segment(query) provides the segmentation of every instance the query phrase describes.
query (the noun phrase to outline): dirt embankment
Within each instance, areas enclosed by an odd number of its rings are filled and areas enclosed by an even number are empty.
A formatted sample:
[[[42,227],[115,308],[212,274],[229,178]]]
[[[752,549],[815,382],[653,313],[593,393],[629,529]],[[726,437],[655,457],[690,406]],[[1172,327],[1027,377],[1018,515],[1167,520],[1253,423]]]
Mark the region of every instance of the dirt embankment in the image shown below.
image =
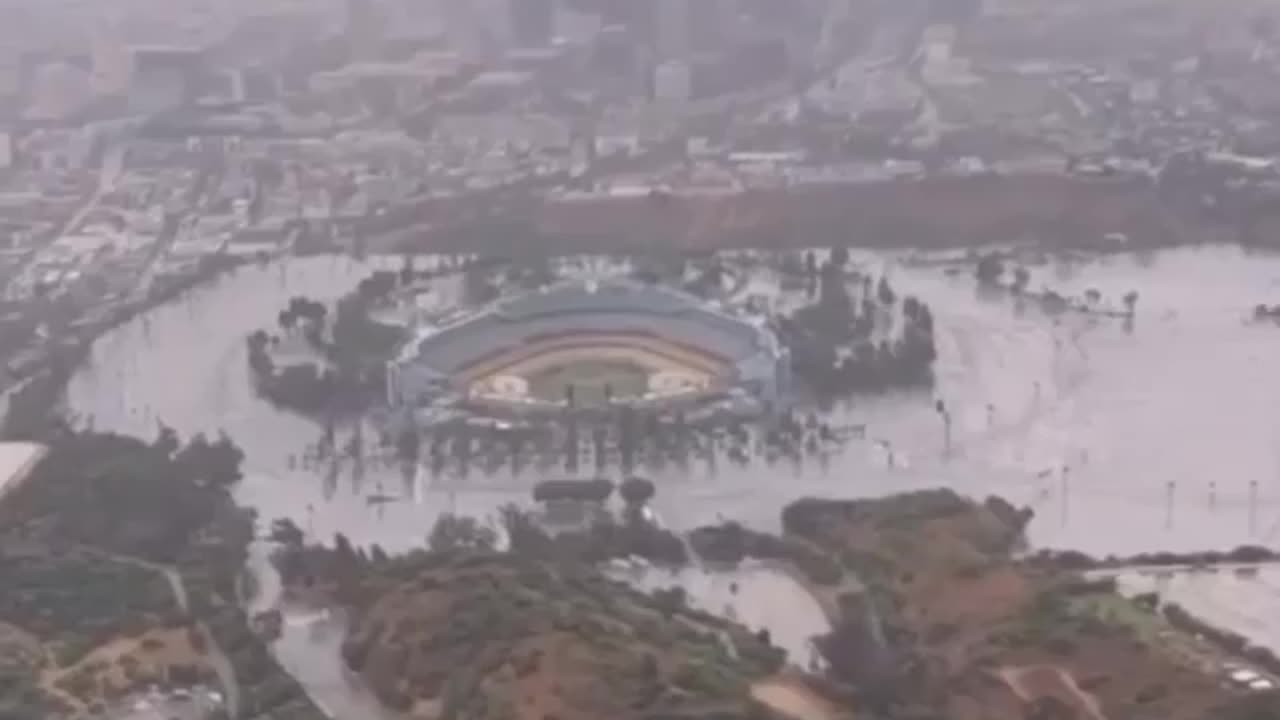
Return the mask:
[[[836,678],[851,685],[874,707],[905,707],[954,720],[1022,720],[1026,717],[1055,717],[1106,720],[1146,718],[1181,720],[1228,717],[1245,697],[1176,651],[1194,638],[1183,638],[1155,612],[1137,607],[1114,593],[1114,585],[1083,579],[1073,573],[1013,559],[1026,517],[998,499],[976,504],[947,491],[931,491],[865,501],[800,501],[784,512],[784,528],[833,553],[862,577],[869,589],[865,596],[841,598],[848,609],[832,633],[819,642]],[[867,628],[866,604],[876,606],[881,628]],[[1280,698],[1270,710],[1280,713]]]
[[[1060,175],[1028,176],[992,176],[861,183],[823,184],[732,192],[674,194],[664,193],[582,197],[452,208],[440,202],[415,214],[416,228],[398,236],[399,244],[421,250],[472,251],[487,244],[510,251],[510,239],[516,235],[541,252],[573,252],[674,249],[699,250],[745,247],[792,248],[832,245],[937,248],[1013,242],[1038,242],[1059,246],[1102,247],[1107,235],[1124,234],[1135,247],[1238,240],[1235,229],[1207,224],[1192,218],[1181,204],[1165,199],[1147,179],[1086,178]]]

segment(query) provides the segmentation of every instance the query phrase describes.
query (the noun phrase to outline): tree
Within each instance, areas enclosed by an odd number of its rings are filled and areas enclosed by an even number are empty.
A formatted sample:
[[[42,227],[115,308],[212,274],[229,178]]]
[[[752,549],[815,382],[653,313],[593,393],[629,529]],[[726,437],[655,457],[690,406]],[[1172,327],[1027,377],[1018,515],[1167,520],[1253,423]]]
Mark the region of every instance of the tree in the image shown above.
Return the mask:
[[[651,500],[656,493],[656,488],[653,482],[645,478],[633,476],[626,479],[620,486],[620,495],[629,506],[639,508]]]
[[[279,518],[273,522],[269,536],[271,540],[287,548],[298,549],[304,545],[305,537],[303,531],[291,520],[287,518]]]
[[[515,553],[538,556],[543,555],[551,550],[553,543],[549,535],[532,519],[528,513],[513,504],[507,504],[500,508],[499,515],[508,540],[509,548]]]
[[[446,513],[438,517],[429,538],[429,546],[433,552],[444,552],[462,550],[493,551],[497,544],[497,537],[493,529],[479,523],[473,518]]]
[[[334,543],[335,553],[340,559],[349,560],[353,560],[356,556],[355,550],[349,540],[344,534],[339,532],[334,535]]]
[[[988,254],[981,257],[976,268],[976,276],[980,284],[987,285],[993,285],[998,284],[1004,270],[1003,264],[999,257],[993,254]]]
[[[886,277],[882,276],[879,281],[877,291],[879,302],[883,305],[887,306],[891,305],[895,302],[896,296],[889,283]]]
[[[231,439],[225,432],[220,432],[218,439],[210,448],[209,463],[208,471],[210,480],[216,484],[226,487],[237,482],[242,478],[241,467],[245,456],[243,452]]]
[[[399,282],[402,286],[411,284],[415,276],[415,269],[412,256],[406,256],[399,273]]]
[[[1136,309],[1136,304],[1139,298],[1137,291],[1130,291],[1124,296],[1123,301],[1126,307],[1126,311],[1130,317],[1134,316]]]
[[[833,326],[843,326],[847,324],[852,313],[852,304],[844,280],[844,275],[834,263],[829,261],[823,265],[820,280],[818,307],[824,311],[819,317],[827,320],[824,330],[829,331],[833,330]]]
[[[160,423],[159,431],[155,440],[152,445],[153,449],[166,458],[172,458],[176,452],[180,449],[181,443],[175,430],[167,425]]]
[[[836,246],[831,249],[830,256],[830,262],[837,268],[843,270],[848,264],[850,258],[848,248],[843,246]]]
[[[1018,266],[1014,272],[1014,279],[1010,289],[1016,294],[1021,294],[1025,292],[1029,284],[1030,278],[1030,272],[1024,267]]]
[[[914,296],[908,296],[903,299],[902,309],[904,317],[911,322],[916,322],[919,315],[920,305],[919,301]]]

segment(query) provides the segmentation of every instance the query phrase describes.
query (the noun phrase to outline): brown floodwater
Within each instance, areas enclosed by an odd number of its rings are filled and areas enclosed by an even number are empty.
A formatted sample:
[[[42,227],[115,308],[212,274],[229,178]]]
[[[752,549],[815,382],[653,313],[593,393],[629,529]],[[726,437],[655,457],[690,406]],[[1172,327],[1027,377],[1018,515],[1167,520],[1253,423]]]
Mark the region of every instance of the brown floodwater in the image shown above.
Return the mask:
[[[971,274],[912,259],[856,253],[854,260],[889,276],[900,294],[914,294],[933,306],[940,354],[934,392],[896,392],[844,402],[829,413],[835,423],[866,423],[867,437],[821,457],[740,467],[721,461],[649,470],[659,489],[652,508],[666,526],[679,530],[731,518],[765,530],[778,530],[780,509],[799,496],[870,497],[939,486],[976,496],[995,494],[1037,510],[1029,532],[1033,545],[1078,549],[1098,555],[1230,548],[1245,543],[1280,545],[1280,372],[1280,326],[1249,323],[1254,304],[1280,304],[1280,258],[1211,247],[1069,262],[1048,260],[1032,268],[1032,289],[1049,286],[1079,297],[1096,288],[1101,306],[1119,308],[1125,292],[1140,293],[1133,327],[1116,318],[1071,314],[1053,317],[1004,297],[980,298]],[[97,428],[153,437],[160,419],[183,434],[227,432],[246,450],[246,477],[236,490],[238,501],[256,509],[264,521],[287,516],[322,540],[340,531],[356,542],[398,549],[421,544],[442,511],[486,516],[508,502],[528,503],[535,473],[418,474],[406,481],[398,468],[373,462],[312,469],[297,461],[323,434],[319,423],[265,404],[251,389],[245,355],[245,336],[269,324],[294,294],[333,300],[351,290],[373,264],[323,256],[244,269],[103,336],[68,388],[68,407]],[[375,703],[344,674],[336,654],[343,627],[334,618],[303,618],[290,625],[276,654],[340,718],[369,716]],[[820,609],[788,600],[791,591],[766,574],[764,599],[729,602],[726,578],[671,576],[709,609],[723,602],[752,626],[768,626],[797,664],[804,664],[805,636],[825,627]],[[1187,588],[1187,605],[1242,631],[1275,638],[1280,602],[1269,574],[1252,584]],[[943,399],[953,420],[950,452],[934,402]],[[437,296],[445,303],[458,294],[457,282],[440,281]],[[770,597],[796,609],[784,622]],[[752,280],[750,292],[768,288],[768,282]],[[338,428],[339,447],[352,429]]]
[[[1280,303],[1280,259],[1223,248],[1166,251],[1143,258],[1121,256],[1033,267],[1033,288],[1045,283],[1080,294],[1093,287],[1113,306],[1130,289],[1141,293],[1132,333],[1118,319],[1071,315],[1054,319],[1004,298],[979,299],[970,275],[950,276],[937,266],[912,267],[882,256],[854,256],[887,272],[900,292],[919,295],[936,310],[940,354],[936,392],[900,392],[853,400],[831,412],[837,422],[867,423],[867,438],[827,457],[739,468],[721,461],[651,471],[660,488],[654,509],[671,528],[688,528],[729,516],[768,530],[777,528],[779,508],[799,496],[862,497],[942,485],[975,495],[994,493],[1036,507],[1033,543],[1104,553],[1212,548],[1280,540],[1279,375],[1271,361],[1280,349],[1280,327],[1250,325],[1246,317],[1257,302]],[[68,406],[96,427],[152,436],[160,419],[184,433],[228,431],[247,451],[247,475],[236,494],[266,519],[288,515],[323,538],[342,531],[355,541],[397,548],[421,542],[439,511],[485,514],[506,502],[526,502],[535,478],[504,473],[417,477],[407,485],[398,469],[373,463],[357,469],[352,463],[322,471],[294,462],[322,434],[317,422],[272,407],[253,395],[246,370],[244,337],[273,319],[291,295],[338,298],[368,272],[369,264],[326,256],[245,269],[105,335],[95,344],[92,360],[69,384]],[[953,420],[951,453],[945,453],[942,421],[933,408],[935,397],[945,400]]]

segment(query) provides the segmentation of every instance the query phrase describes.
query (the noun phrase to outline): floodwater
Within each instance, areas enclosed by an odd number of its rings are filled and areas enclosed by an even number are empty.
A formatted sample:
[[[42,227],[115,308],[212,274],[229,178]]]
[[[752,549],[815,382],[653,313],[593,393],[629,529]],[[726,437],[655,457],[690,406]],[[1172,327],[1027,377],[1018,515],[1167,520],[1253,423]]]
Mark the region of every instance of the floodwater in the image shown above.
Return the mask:
[[[768,629],[772,644],[787,651],[788,662],[801,668],[808,668],[816,658],[811,640],[830,631],[830,625],[822,608],[806,588],[789,575],[765,564],[747,561],[736,569],[708,569],[692,567],[676,571],[649,566],[611,570],[610,574],[646,591],[677,587],[683,588],[691,606],[736,621],[752,630]]]
[[[1050,318],[1034,307],[1019,309],[1010,297],[980,299],[971,273],[868,255],[853,258],[887,273],[900,294],[914,294],[933,306],[940,354],[935,392],[903,392],[856,400],[833,410],[833,422],[866,423],[867,437],[822,460],[746,467],[702,463],[647,472],[660,489],[652,505],[668,526],[679,531],[730,517],[764,530],[778,530],[780,508],[800,496],[866,497],[939,486],[974,495],[997,494],[1037,511],[1030,533],[1033,544],[1111,555],[1157,550],[1188,551],[1280,542],[1280,376],[1272,359],[1280,356],[1280,327],[1246,322],[1256,303],[1280,304],[1280,256],[1250,256],[1235,248],[1199,248],[1071,262],[1048,262],[1033,268],[1032,289],[1047,285],[1077,296],[1092,288],[1112,307],[1131,289],[1141,295],[1132,329],[1119,319],[1079,315]],[[236,490],[239,502],[256,509],[264,522],[287,515],[320,540],[341,531],[357,544],[379,544],[391,550],[422,544],[441,511],[485,516],[507,502],[527,503],[536,477],[499,474],[403,479],[398,469],[372,463],[319,472],[292,461],[323,434],[316,422],[268,406],[251,389],[245,354],[246,335],[271,324],[292,295],[336,300],[367,274],[371,265],[337,257],[300,259],[240,271],[110,333],[95,344],[91,363],[74,377],[68,389],[68,408],[97,427],[152,437],[161,419],[182,434],[228,432],[246,451],[246,477]],[[284,664],[325,704],[354,697],[352,708],[334,709],[338,717],[368,717],[369,708],[349,687],[336,655],[342,629],[325,620],[289,627],[277,650]],[[782,611],[802,598],[768,578],[761,602],[738,603],[739,617],[750,626],[768,626],[776,642],[802,659],[821,613]],[[1266,584],[1200,591],[1229,613],[1256,601],[1255,622],[1280,616],[1274,579]],[[728,603],[726,577],[707,576],[690,595],[722,606]],[[949,452],[935,399],[943,399],[953,420]],[[739,578],[739,598],[755,594],[754,579]],[[1253,629],[1277,637],[1275,621]],[[351,433],[339,428],[339,444]]]
[[[669,527],[683,530],[729,517],[765,530],[778,529],[778,511],[797,496],[866,497],[943,485],[976,496],[996,494],[1037,509],[1029,535],[1038,546],[1069,547],[1100,555],[1159,550],[1186,551],[1280,542],[1280,376],[1272,359],[1280,355],[1280,327],[1247,323],[1253,305],[1280,303],[1280,258],[1210,247],[1035,266],[1032,287],[1050,286],[1077,296],[1094,287],[1112,307],[1129,290],[1140,294],[1132,332],[1119,319],[1071,314],[1054,319],[1005,297],[980,300],[971,273],[947,274],[938,266],[904,264],[877,256],[854,257],[889,274],[895,288],[932,304],[940,352],[936,391],[891,393],[836,407],[835,423],[867,423],[867,438],[822,461],[737,466],[700,464],[649,472],[659,487],[653,506]],[[507,502],[528,502],[535,478],[506,475],[402,479],[398,470],[377,465],[317,472],[292,461],[322,434],[316,422],[275,409],[253,395],[244,354],[247,334],[270,325],[292,295],[335,300],[356,285],[371,266],[342,258],[313,258],[243,270],[103,336],[68,388],[69,409],[99,428],[153,437],[160,418],[184,435],[225,430],[246,450],[246,477],[237,489],[238,501],[255,508],[264,522],[287,515],[319,539],[341,532],[358,544],[378,543],[392,550],[423,543],[440,511],[485,515]],[[338,717],[373,716],[369,701],[345,677],[336,652],[343,632],[335,619],[289,623],[277,650],[284,664]],[[1280,638],[1280,601],[1275,577],[1187,588],[1187,609],[1224,622],[1259,638]],[[794,660],[805,659],[807,637],[820,631],[820,612],[782,610],[804,600],[772,579],[752,580],[741,576],[737,613],[747,625],[766,626]],[[726,578],[711,575],[682,582],[713,611],[733,601]],[[948,453],[936,399],[944,400],[953,420]]]
[[[1232,631],[1248,638],[1252,642],[1280,655],[1280,567],[1265,566],[1256,569],[1256,573],[1244,573],[1233,570],[1167,572],[1163,571],[1148,571],[1118,575],[1117,581],[1121,591],[1130,596],[1155,591],[1164,602],[1176,603],[1198,618],[1216,627]]]
[[[1052,320],[1033,307],[1019,312],[1011,298],[978,299],[972,277],[865,256],[854,260],[884,267],[899,293],[915,294],[933,305],[940,353],[936,392],[893,393],[853,402],[834,411],[836,422],[867,423],[867,439],[823,460],[742,467],[701,463],[651,472],[659,488],[654,508],[672,528],[686,528],[730,517],[764,529],[777,529],[779,509],[797,496],[860,497],[945,485],[974,495],[997,494],[1038,510],[1031,531],[1033,543],[1101,554],[1215,548],[1280,541],[1280,375],[1268,361],[1280,352],[1280,327],[1251,325],[1245,320],[1257,302],[1280,303],[1280,257],[1246,255],[1233,247],[1172,250],[1140,258],[1120,256],[1033,268],[1032,288],[1045,284],[1079,294],[1093,287],[1112,305],[1129,289],[1141,293],[1132,333],[1117,319],[1074,315]],[[271,323],[290,296],[303,294],[322,299],[340,297],[368,272],[369,265],[334,256],[245,269],[110,333],[95,344],[91,364],[74,376],[67,393],[70,409],[99,428],[153,436],[159,419],[183,433],[228,431],[247,451],[246,476],[236,494],[265,520],[288,515],[323,539],[341,531],[357,543],[399,548],[421,543],[441,510],[483,515],[508,502],[527,502],[535,478],[473,472],[467,477],[416,478],[407,486],[398,470],[378,465],[321,472],[291,462],[322,435],[316,422],[273,408],[253,395],[245,360],[245,336]],[[943,425],[932,404],[943,398],[953,419],[951,451],[945,452]]]
[[[385,709],[360,678],[345,668],[340,651],[347,632],[347,619],[340,613],[288,606],[283,603],[283,589],[280,576],[269,560],[272,545],[258,541],[251,548],[249,564],[256,581],[256,591],[249,603],[250,614],[255,614],[271,609],[280,609],[283,619],[280,636],[273,646],[274,653],[281,666],[301,683],[311,698],[328,716],[337,720],[393,720],[396,716]]]

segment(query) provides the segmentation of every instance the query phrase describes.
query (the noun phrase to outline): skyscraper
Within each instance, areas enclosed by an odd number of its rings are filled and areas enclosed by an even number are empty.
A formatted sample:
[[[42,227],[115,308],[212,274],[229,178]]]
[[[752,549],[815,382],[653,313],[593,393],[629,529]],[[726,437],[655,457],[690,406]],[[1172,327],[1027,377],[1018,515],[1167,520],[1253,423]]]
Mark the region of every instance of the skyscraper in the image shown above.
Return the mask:
[[[128,94],[128,102],[131,110],[141,113],[158,113],[176,109],[194,101],[199,91],[199,81],[205,71],[205,61],[203,51],[193,48],[159,47],[136,47],[131,49],[132,70]]]

